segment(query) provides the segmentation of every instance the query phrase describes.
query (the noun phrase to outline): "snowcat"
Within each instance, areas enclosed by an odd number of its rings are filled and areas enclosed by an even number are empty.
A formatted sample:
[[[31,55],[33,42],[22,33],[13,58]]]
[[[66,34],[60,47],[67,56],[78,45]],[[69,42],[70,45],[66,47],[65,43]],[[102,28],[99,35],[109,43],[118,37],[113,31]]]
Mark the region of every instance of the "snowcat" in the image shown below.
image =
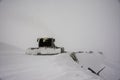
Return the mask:
[[[26,54],[33,55],[53,55],[57,54],[64,53],[64,47],[57,47],[54,42],[55,42],[55,39],[53,38],[37,38],[38,46],[38,47],[29,48],[26,50]]]

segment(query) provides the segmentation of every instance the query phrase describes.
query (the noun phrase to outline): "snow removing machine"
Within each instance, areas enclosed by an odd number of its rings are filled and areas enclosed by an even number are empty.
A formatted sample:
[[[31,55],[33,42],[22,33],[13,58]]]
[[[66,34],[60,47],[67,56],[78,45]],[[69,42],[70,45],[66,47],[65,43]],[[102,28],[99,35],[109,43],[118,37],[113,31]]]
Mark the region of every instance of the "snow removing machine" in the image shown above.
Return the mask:
[[[64,47],[58,47],[54,44],[55,40],[54,38],[39,38],[37,39],[38,45],[38,47],[30,48],[29,47],[26,51],[26,54],[31,55],[53,55],[57,54],[64,53]]]

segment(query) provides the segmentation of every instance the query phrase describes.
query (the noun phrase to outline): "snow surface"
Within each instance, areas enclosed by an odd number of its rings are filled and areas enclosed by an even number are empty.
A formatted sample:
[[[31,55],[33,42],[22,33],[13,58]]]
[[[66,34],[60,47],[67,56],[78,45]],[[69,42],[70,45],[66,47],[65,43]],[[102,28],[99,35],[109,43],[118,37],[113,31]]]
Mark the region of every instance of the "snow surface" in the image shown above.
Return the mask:
[[[97,76],[92,74],[85,70],[81,68],[80,67],[77,63],[73,61],[71,57],[67,53],[63,54],[48,56],[40,56],[20,54],[16,53],[17,54],[7,53],[9,54],[5,53],[7,54],[0,54],[0,80],[102,80],[101,78]]]

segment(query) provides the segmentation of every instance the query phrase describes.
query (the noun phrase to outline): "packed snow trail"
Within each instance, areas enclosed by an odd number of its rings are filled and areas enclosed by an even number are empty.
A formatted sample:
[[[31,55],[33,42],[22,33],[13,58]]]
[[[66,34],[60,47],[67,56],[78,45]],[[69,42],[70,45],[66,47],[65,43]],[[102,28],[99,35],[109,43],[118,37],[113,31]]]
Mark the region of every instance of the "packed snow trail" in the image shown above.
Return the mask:
[[[80,69],[78,65],[77,67],[77,64],[71,59],[73,58],[70,58],[69,54],[63,54],[48,56],[47,55],[45,56],[26,55],[22,54],[4,54],[0,55],[0,80],[79,80],[77,79],[82,80],[92,80],[90,79],[95,80],[93,79],[97,80],[101,80],[97,78],[99,77],[94,77],[88,74],[81,70]]]

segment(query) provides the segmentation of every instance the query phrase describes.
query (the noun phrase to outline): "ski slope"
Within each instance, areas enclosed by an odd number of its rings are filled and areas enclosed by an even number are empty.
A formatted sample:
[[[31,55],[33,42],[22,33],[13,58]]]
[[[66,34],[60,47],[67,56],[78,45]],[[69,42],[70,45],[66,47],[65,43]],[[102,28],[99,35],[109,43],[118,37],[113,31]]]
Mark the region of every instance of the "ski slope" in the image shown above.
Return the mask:
[[[41,56],[29,55],[14,53],[15,54],[9,53],[4,54],[0,53],[0,80],[102,80],[101,78],[95,75],[94,75],[88,71],[87,71],[83,69],[75,62],[72,59],[67,53],[63,54],[48,56],[47,55]]]

